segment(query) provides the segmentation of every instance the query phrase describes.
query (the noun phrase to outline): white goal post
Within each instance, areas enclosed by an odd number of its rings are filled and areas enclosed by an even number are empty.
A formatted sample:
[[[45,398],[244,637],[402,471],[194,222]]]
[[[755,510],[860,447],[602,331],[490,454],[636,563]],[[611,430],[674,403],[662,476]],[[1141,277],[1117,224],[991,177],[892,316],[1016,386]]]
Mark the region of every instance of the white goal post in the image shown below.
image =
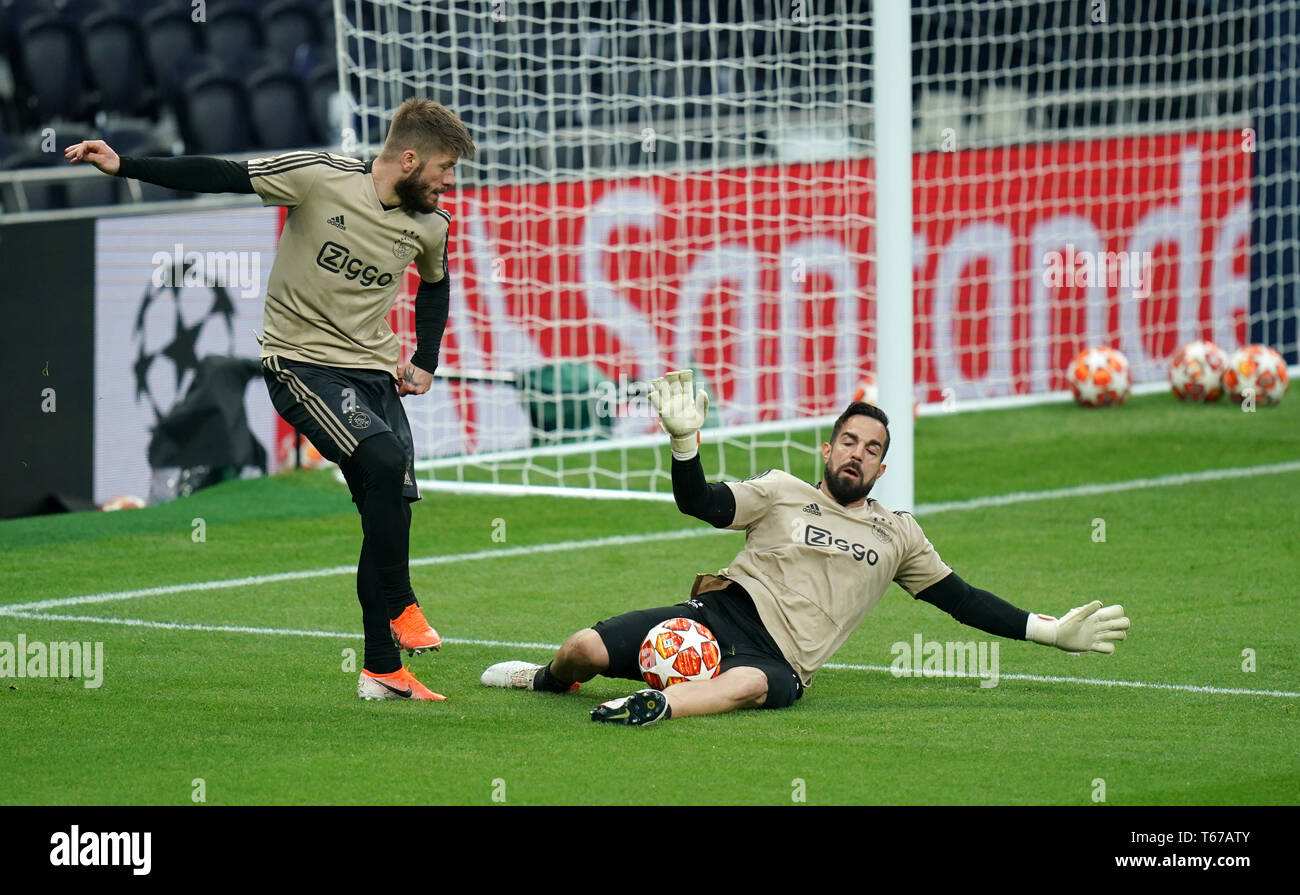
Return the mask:
[[[452,313],[435,390],[409,407],[427,485],[667,498],[668,458],[643,395],[644,380],[690,365],[713,398],[703,455],[711,475],[739,479],[776,464],[816,481],[830,420],[873,378],[891,422],[890,470],[876,492],[889,506],[912,506],[912,416],[1060,399],[1066,360],[1085,346],[1106,343],[1127,353],[1141,390],[1161,390],[1167,356],[1190,338],[1212,338],[1226,348],[1263,341],[1297,362],[1296,32],[1300,0],[1189,2],[1086,0],[888,0],[642,0],[571,2],[380,0],[335,0],[344,151],[367,157],[382,143],[393,108],[410,95],[435,97],[465,119],[479,147],[443,203],[452,214]],[[408,294],[392,316],[409,352],[413,324]]]

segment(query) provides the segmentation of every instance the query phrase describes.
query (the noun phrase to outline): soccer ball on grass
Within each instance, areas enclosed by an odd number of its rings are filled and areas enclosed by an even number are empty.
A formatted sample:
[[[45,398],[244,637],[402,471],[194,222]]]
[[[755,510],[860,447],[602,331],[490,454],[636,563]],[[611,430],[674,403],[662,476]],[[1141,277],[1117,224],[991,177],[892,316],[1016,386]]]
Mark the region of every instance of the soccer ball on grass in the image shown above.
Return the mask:
[[[713,679],[719,673],[721,654],[716,638],[707,627],[691,619],[673,618],[654,626],[647,632],[639,652],[639,664],[643,677],[649,686],[661,690],[678,683]]]
[[[1227,366],[1227,355],[1211,341],[1191,341],[1180,348],[1170,362],[1169,377],[1173,394],[1183,401],[1198,403],[1218,401],[1223,392],[1222,376]]]
[[[1129,362],[1121,352],[1106,346],[1096,346],[1084,350],[1072,361],[1067,371],[1067,377],[1076,402],[1082,406],[1089,407],[1115,406],[1123,403],[1130,391],[1131,385]]]
[[[1280,403],[1288,387],[1288,371],[1284,360],[1277,351],[1264,345],[1253,344],[1237,349],[1228,359],[1227,368],[1223,376],[1224,387],[1233,401],[1240,403],[1249,393],[1257,405],[1272,405]]]

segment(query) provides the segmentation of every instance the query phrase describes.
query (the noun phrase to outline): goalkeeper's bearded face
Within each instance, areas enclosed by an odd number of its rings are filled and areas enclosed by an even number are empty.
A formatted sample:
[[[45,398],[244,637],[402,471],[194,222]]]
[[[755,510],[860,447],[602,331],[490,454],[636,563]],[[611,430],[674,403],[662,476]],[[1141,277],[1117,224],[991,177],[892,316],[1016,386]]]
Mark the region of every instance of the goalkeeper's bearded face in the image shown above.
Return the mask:
[[[853,505],[865,499],[876,481],[886,468],[883,462],[883,454],[888,435],[884,425],[878,420],[865,416],[853,416],[845,422],[833,443],[823,443],[822,454],[825,465],[824,480],[827,490],[834,499],[843,506]]]

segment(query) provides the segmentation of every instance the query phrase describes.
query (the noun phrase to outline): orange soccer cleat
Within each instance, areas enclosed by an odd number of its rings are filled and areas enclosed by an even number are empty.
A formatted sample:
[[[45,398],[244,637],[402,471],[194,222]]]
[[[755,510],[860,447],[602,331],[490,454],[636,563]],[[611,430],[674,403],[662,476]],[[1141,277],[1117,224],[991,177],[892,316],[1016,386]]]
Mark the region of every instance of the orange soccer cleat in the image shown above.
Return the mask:
[[[364,669],[358,679],[357,696],[367,700],[390,699],[405,699],[429,701],[442,701],[447,698],[443,695],[432,691],[419,682],[410,672],[408,667],[404,667],[394,672],[386,674],[375,674]]]
[[[438,633],[430,626],[418,605],[413,603],[405,608],[400,616],[390,621],[390,628],[394,641],[399,649],[406,649],[411,656],[430,649],[440,649],[441,639]]]

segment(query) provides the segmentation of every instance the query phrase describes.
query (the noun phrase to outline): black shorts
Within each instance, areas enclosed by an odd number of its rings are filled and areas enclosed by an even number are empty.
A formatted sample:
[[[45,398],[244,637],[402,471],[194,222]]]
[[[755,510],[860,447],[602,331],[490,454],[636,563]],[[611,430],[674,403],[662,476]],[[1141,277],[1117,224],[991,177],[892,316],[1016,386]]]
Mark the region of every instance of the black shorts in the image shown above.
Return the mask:
[[[273,405],[283,419],[309,439],[324,458],[346,468],[346,461],[363,439],[389,431],[396,436],[406,452],[408,466],[402,494],[410,500],[420,500],[420,495],[415,482],[413,437],[392,375],[376,370],[327,367],[274,357],[262,358],[264,376]]]
[[[600,622],[593,626],[601,638],[610,657],[610,665],[603,675],[643,682],[638,660],[640,647],[647,632],[655,625],[673,617],[683,617],[698,621],[710,629],[717,639],[722,653],[720,674],[736,667],[754,667],[764,671],[768,681],[768,693],[762,708],[781,708],[790,706],[802,696],[803,685],[762,624],[752,600],[740,585],[733,582],[726,589],[707,592],[677,605],[629,612]]]

